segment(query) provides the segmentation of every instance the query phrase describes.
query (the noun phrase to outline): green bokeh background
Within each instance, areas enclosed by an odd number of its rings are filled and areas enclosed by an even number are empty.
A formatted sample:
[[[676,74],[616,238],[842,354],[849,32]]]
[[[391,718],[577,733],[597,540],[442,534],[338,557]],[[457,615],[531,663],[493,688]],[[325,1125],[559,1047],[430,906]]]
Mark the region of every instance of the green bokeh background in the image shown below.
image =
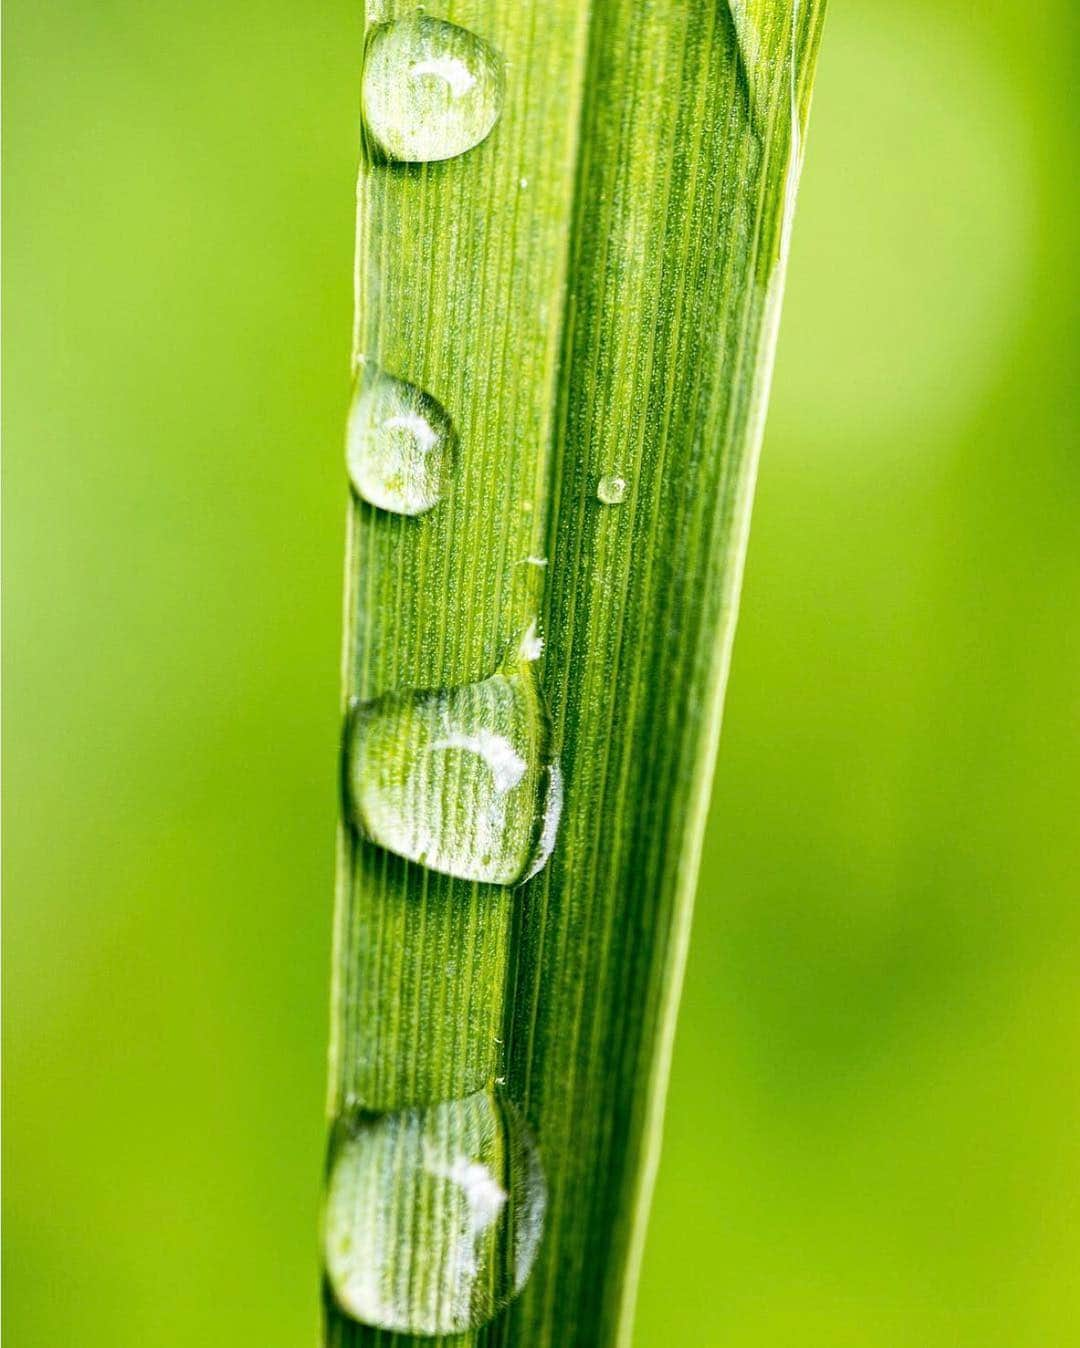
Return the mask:
[[[1077,9],[1071,0],[835,0],[827,26],[659,1178],[642,1288],[638,1348],[1052,1348],[1080,1342],[1080,913],[1076,742],[1080,700],[1080,465],[1075,438],[1075,196]],[[4,1325],[12,1348],[313,1343],[331,888],[347,351],[361,8],[357,0],[7,0],[4,110],[6,711]]]

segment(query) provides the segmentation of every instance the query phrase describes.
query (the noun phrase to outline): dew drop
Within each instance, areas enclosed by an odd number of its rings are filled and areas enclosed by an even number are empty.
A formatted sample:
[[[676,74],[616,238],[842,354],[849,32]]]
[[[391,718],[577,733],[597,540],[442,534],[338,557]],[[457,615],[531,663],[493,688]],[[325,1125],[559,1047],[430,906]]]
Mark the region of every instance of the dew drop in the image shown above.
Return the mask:
[[[527,662],[532,662],[540,658],[544,649],[544,639],[539,633],[538,626],[535,620],[529,624],[520,641],[518,650],[522,659]]]
[[[603,503],[609,505],[616,505],[622,503],[625,498],[627,487],[626,479],[616,475],[604,475],[599,480],[597,486],[597,497]]]
[[[347,424],[346,457],[350,480],[356,493],[371,504],[393,513],[415,516],[435,506],[448,490],[456,458],[457,440],[449,415],[435,399],[415,386],[366,365],[357,379]]]
[[[391,160],[413,163],[451,159],[475,147],[489,135],[501,112],[504,90],[504,66],[499,52],[474,33],[450,22],[417,13],[376,27],[368,42],[362,79],[362,107],[366,128],[380,150]]]
[[[332,1142],[324,1211],[324,1256],[331,1290],[342,1311],[360,1322],[388,1330],[421,1335],[456,1334],[485,1324],[522,1289],[532,1270],[542,1233],[547,1187],[536,1145],[516,1108],[501,1091],[485,1090],[459,1100],[389,1114],[354,1113],[339,1121]]]
[[[497,672],[481,682],[444,689],[396,691],[352,708],[346,735],[346,772],[350,815],[356,828],[376,844],[432,870],[467,880],[514,886],[541,869],[553,845],[558,818],[551,822],[553,788],[550,720],[533,664],[544,647],[533,623]]]

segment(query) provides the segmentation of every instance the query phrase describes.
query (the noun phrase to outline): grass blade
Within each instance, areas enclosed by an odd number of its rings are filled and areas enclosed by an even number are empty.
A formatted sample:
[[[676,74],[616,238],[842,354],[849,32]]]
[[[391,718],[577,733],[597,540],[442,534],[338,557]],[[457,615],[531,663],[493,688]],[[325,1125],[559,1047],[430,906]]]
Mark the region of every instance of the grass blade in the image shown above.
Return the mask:
[[[538,1346],[627,1342],[738,592],[822,3],[595,0],[504,5],[474,0],[447,15],[506,56],[505,106],[493,133],[473,150],[442,162],[388,165],[369,145],[358,185],[355,360],[425,392],[451,417],[460,448],[452,487],[437,507],[415,518],[350,503],[343,682],[347,702],[433,689],[420,709],[447,706],[435,693],[488,680],[536,619],[547,646],[533,668],[546,697],[566,788],[563,821],[551,861],[520,889],[436,872],[359,837],[346,819],[340,828],[330,1083],[330,1113],[405,1111],[502,1086],[536,1137],[547,1178],[547,1216],[536,1267],[506,1311],[459,1341]],[[419,1284],[439,1257],[454,1207],[442,1185],[407,1203],[388,1182],[386,1227]],[[327,1300],[327,1343],[352,1344],[396,1337],[357,1325]],[[478,790],[460,769],[436,794]],[[391,4],[370,17],[381,21],[411,12]]]

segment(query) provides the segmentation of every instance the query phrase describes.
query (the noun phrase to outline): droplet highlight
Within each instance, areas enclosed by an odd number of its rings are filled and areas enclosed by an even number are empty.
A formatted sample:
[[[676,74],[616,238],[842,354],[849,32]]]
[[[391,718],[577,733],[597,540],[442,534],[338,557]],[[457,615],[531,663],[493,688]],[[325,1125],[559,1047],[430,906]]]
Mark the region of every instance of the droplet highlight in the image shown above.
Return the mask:
[[[627,489],[627,483],[625,479],[616,475],[603,475],[597,483],[597,496],[601,503],[609,505],[621,504],[625,498]]]
[[[539,837],[532,862],[523,878],[523,882],[532,878],[545,866],[554,849],[562,813],[564,789],[560,763],[554,761],[548,767],[544,790],[544,806]]]
[[[550,719],[534,666],[544,647],[533,623],[495,674],[481,682],[444,689],[395,691],[352,708],[346,734],[346,775],[350,816],[357,830],[381,847],[438,872],[462,879],[516,886],[539,870],[550,855],[558,825],[558,812],[552,813],[558,780],[551,743]]]
[[[338,1122],[332,1144],[324,1208],[324,1256],[329,1285],[342,1311],[362,1323],[392,1331],[422,1335],[456,1334],[485,1324],[523,1288],[532,1270],[542,1234],[547,1194],[540,1158],[534,1141],[515,1106],[500,1091],[482,1091],[460,1100],[388,1114],[356,1113]]]
[[[375,27],[367,44],[362,81],[362,110],[367,131],[381,152],[391,160],[414,163],[445,160],[461,155],[482,142],[495,126],[501,111],[504,94],[504,65],[501,55],[477,34],[447,21],[418,13]]]
[[[350,481],[357,495],[380,509],[411,517],[432,509],[449,490],[457,454],[457,438],[449,415],[433,397],[417,387],[371,366],[364,366],[357,380],[347,422],[346,457]]]

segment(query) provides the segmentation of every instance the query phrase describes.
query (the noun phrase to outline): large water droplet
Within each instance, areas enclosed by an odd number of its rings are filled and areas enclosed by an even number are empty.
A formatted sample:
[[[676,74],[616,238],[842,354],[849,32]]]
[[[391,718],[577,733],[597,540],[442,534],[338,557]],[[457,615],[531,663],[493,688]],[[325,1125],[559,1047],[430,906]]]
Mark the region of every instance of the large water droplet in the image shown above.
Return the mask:
[[[369,503],[391,512],[413,516],[431,509],[447,491],[456,458],[457,441],[449,415],[433,397],[412,385],[367,365],[358,376],[347,424],[346,454],[349,477],[356,492]]]
[[[330,1286],[342,1310],[360,1322],[389,1330],[422,1335],[456,1334],[486,1323],[523,1287],[533,1267],[542,1232],[547,1190],[535,1143],[512,1103],[500,1093],[482,1091],[461,1100],[387,1114],[358,1113],[338,1122],[332,1147],[324,1213],[324,1254]]]
[[[366,51],[362,81],[363,116],[370,136],[389,159],[406,162],[446,160],[464,153],[485,139],[498,119],[503,102],[504,74],[502,57],[488,43],[470,31],[441,19],[415,14],[374,28]]]
[[[627,481],[619,475],[604,475],[599,480],[597,486],[597,497],[604,504],[612,505],[621,504],[625,498],[627,487]]]
[[[542,642],[532,625],[499,670],[483,681],[447,689],[396,691],[352,708],[346,739],[346,769],[351,817],[356,827],[376,844],[438,872],[468,880],[514,885],[536,873],[550,854],[558,827],[561,783],[550,745],[550,722],[533,663],[542,651]]]

